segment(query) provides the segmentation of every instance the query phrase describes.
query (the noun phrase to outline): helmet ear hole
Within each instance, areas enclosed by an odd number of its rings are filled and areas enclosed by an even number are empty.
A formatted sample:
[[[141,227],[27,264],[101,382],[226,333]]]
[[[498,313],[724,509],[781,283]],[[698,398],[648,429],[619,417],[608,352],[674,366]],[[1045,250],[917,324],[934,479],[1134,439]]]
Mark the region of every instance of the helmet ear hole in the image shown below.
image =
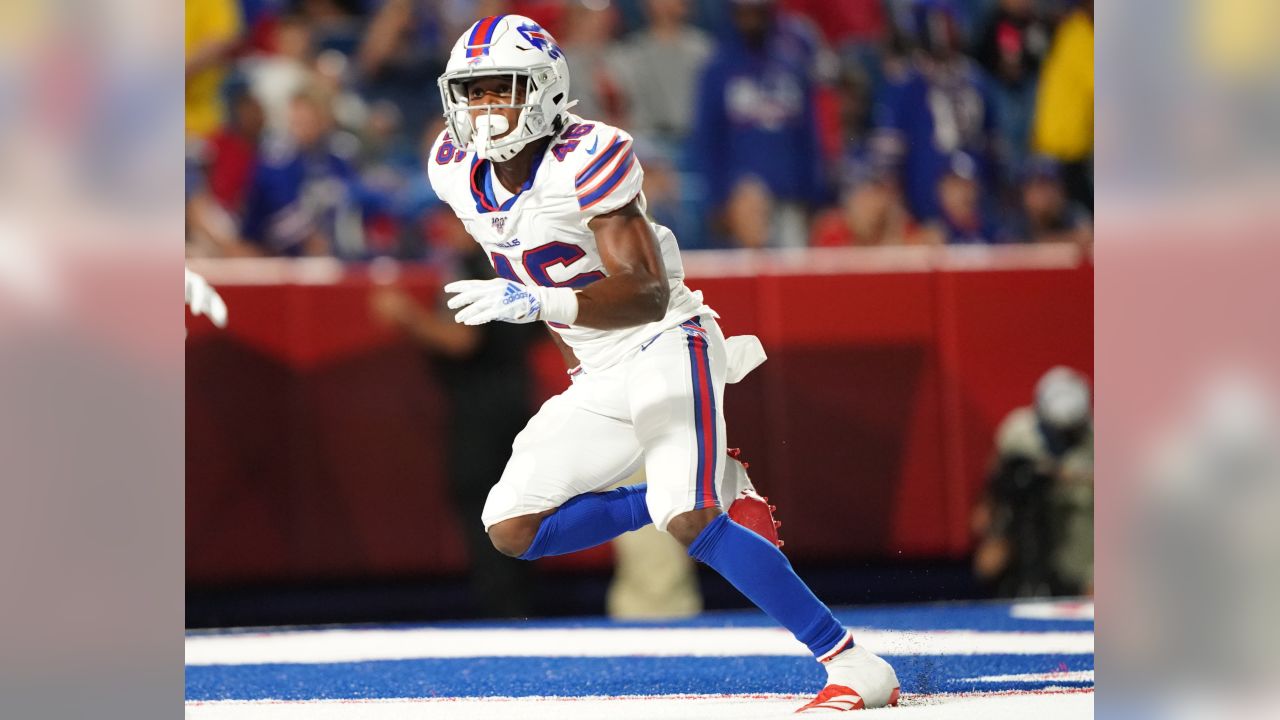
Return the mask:
[[[530,108],[527,112],[525,126],[528,134],[532,136],[541,135],[546,128],[545,118],[540,111],[534,108]]]

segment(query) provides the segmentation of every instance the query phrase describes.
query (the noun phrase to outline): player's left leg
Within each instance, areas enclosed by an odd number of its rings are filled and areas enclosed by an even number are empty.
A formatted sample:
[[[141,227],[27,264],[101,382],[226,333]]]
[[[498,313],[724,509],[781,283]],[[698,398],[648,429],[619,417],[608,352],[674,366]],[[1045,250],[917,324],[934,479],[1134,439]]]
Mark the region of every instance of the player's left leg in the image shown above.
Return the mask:
[[[557,509],[542,516],[525,550],[516,556],[524,560],[566,554],[594,547],[615,538],[620,534],[639,529],[651,522],[644,498],[646,486],[642,484],[617,488],[609,491],[584,493],[570,499]]]
[[[854,643],[851,634],[801,580],[777,546],[733,521],[722,512],[716,490],[724,471],[725,431],[722,406],[725,372],[724,340],[714,319],[705,316],[663,336],[648,349],[653,355],[632,362],[631,409],[639,441],[645,452],[649,512],[657,528],[669,532],[689,548],[689,555],[715,569],[744,595],[795,635],[828,670],[829,684],[812,706],[833,709],[882,706],[897,703],[897,679],[889,665]]]
[[[527,560],[572,552],[594,546],[649,523],[643,485],[600,491],[639,468],[642,454],[626,411],[621,379],[608,370],[578,378],[568,390],[548,400],[515,440],[511,455],[498,483],[490,490],[481,518],[494,546],[505,554]]]

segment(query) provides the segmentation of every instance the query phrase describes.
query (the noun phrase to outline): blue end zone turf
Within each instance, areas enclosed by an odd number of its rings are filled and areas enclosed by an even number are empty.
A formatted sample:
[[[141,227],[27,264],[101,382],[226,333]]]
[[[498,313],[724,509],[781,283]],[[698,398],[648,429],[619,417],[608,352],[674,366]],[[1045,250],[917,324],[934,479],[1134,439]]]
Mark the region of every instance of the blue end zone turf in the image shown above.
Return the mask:
[[[703,694],[808,693],[822,689],[824,671],[808,657],[749,656],[741,657],[470,658],[428,659],[309,665],[258,665],[187,667],[186,684],[187,700],[328,699],[431,697],[640,695],[653,694]],[[976,682],[969,679],[983,676],[1093,670],[1093,656],[1069,655],[983,655],[979,656],[918,656],[890,657],[906,693],[958,692],[1093,686],[1092,681]]]
[[[821,667],[810,658],[796,656],[692,657],[613,656],[609,657],[457,657],[329,663],[211,665],[186,667],[186,696],[188,701],[281,699],[286,700],[473,697],[665,695],[678,694],[809,694],[821,688],[825,677]],[[1091,688],[1094,659],[1093,654],[928,654],[928,634],[921,634],[921,655],[887,656],[896,669],[904,693],[919,694],[1037,690],[1048,688]],[[1008,603],[846,609],[836,614],[847,625],[888,630],[945,630],[1043,632],[1093,632],[1092,620],[1028,620],[1012,618]],[[770,619],[757,612],[716,613],[684,622],[620,623],[601,620],[434,624],[429,627],[553,629],[647,627],[772,627]],[[191,636],[239,633],[198,633]]]

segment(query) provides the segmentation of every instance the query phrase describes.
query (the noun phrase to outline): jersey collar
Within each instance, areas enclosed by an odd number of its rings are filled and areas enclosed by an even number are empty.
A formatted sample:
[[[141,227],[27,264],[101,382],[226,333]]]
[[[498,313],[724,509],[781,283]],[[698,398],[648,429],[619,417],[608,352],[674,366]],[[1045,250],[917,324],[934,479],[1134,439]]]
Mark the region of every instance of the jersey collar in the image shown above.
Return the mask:
[[[529,177],[519,190],[510,198],[506,202],[498,203],[493,190],[493,174],[490,162],[486,160],[480,160],[477,155],[473,157],[470,173],[470,188],[476,203],[477,211],[481,213],[502,212],[510,210],[521,195],[532,187],[546,151],[545,150],[534,159]]]

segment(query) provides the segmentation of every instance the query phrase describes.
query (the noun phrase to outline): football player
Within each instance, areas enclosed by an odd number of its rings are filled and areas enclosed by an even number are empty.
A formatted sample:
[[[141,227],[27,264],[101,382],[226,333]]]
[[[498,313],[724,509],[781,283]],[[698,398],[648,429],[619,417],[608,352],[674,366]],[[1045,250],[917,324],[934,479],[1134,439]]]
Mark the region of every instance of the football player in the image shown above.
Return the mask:
[[[572,386],[546,402],[516,439],[504,472],[488,496],[481,518],[496,549],[528,560],[585,549],[650,523],[678,539],[695,559],[710,566],[803,642],[827,670],[828,684],[805,709],[851,710],[897,704],[899,684],[891,665],[861,646],[796,574],[778,547],[760,535],[773,532],[771,516],[753,533],[723,511],[733,501],[761,508],[736,460],[726,455],[723,389],[764,358],[754,337],[726,339],[703,297],[686,286],[677,242],[671,231],[647,220],[642,170],[628,132],[571,113],[570,82],[565,55],[548,32],[527,16],[499,15],[479,20],[457,40],[439,83],[447,126],[435,143],[428,159],[431,184],[488,254],[498,278],[457,281],[446,286],[458,323],[546,322],[571,368]],[[599,492],[643,465],[648,484]]]

